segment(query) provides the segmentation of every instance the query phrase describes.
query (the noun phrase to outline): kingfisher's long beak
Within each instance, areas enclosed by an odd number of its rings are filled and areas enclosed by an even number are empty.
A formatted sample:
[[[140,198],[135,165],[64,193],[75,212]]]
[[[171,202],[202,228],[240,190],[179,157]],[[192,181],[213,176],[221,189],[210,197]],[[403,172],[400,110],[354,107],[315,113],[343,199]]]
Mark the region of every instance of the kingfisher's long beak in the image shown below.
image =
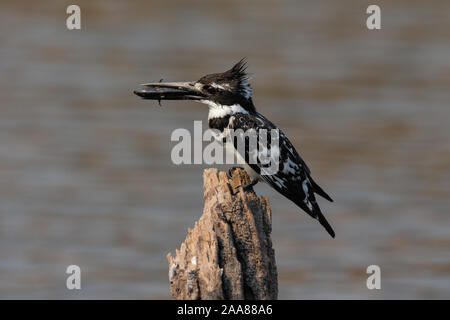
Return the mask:
[[[200,100],[206,96],[190,82],[158,82],[156,83],[150,83],[142,84],[140,89],[134,90],[134,93],[144,99],[157,100]]]

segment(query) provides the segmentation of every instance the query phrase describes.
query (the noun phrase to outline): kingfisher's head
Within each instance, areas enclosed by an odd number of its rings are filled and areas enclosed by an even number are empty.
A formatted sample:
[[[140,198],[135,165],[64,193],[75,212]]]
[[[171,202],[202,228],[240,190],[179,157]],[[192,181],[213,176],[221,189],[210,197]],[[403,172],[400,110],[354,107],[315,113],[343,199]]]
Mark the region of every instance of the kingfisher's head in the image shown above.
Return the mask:
[[[248,80],[248,76],[246,72],[246,61],[242,59],[230,69],[222,73],[215,73],[204,76],[197,81],[189,82],[163,82],[143,84],[141,88],[133,92],[144,99],[160,100],[194,100],[208,105],[210,110],[209,115],[210,118],[221,117],[239,112],[246,113],[251,113],[255,112],[255,108],[253,104],[251,96],[252,92]]]

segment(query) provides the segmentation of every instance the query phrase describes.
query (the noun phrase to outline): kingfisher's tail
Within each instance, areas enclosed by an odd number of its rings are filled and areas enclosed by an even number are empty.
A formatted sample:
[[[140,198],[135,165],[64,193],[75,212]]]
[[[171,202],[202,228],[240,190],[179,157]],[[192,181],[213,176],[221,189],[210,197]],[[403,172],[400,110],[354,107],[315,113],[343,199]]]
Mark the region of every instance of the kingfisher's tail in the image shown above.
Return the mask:
[[[320,224],[322,225],[332,238],[335,238],[335,233],[333,229],[325,217],[322,213],[320,208],[316,201],[315,197],[313,192],[309,192],[306,196],[302,195],[300,197],[290,198],[295,203],[309,215],[313,218],[319,221]]]
[[[332,238],[335,238],[335,233],[333,229],[328,222],[325,217],[320,211],[320,209],[319,208],[319,212],[317,215],[317,219],[319,222],[326,230]]]
[[[333,202],[333,199],[317,184],[310,176],[309,179],[312,185],[313,189],[313,191],[321,196],[331,202]]]

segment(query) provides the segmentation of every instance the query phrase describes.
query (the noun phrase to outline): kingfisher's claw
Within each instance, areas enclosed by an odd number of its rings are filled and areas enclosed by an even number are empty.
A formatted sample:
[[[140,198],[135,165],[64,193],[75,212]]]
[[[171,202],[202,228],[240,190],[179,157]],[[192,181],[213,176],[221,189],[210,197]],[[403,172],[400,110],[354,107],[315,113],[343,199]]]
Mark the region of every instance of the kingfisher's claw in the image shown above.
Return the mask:
[[[238,169],[242,169],[243,171],[243,168],[242,167],[234,166],[230,168],[229,168],[227,172],[227,176],[230,180],[231,179],[233,174],[234,170]]]

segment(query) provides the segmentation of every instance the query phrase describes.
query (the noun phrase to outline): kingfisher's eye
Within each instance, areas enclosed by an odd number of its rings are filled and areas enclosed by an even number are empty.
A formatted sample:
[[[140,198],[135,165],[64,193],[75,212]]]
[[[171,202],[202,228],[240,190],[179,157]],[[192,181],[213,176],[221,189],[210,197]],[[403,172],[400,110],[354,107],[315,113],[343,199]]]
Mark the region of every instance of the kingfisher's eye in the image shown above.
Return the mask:
[[[203,89],[206,91],[211,94],[213,94],[217,92],[217,89],[210,85],[205,85],[204,84]]]

